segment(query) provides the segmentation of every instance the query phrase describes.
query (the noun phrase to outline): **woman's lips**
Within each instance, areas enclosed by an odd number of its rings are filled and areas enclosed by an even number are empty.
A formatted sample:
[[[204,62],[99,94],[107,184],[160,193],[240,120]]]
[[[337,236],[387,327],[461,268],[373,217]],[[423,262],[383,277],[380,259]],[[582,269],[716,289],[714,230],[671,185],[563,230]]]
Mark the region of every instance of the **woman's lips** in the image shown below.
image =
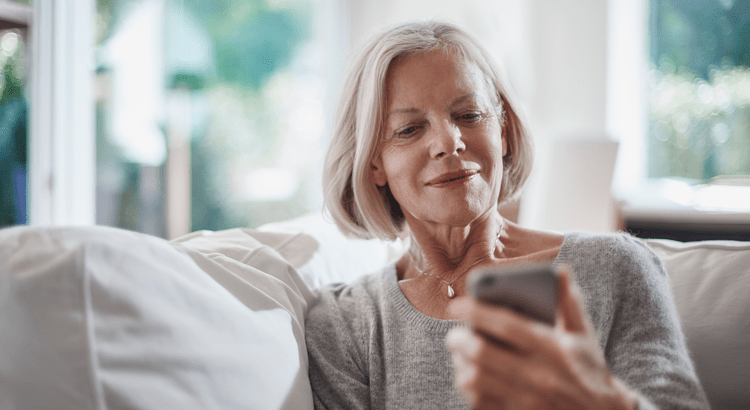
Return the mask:
[[[464,170],[456,171],[443,174],[431,180],[426,183],[427,186],[445,186],[455,184],[461,184],[467,181],[471,177],[477,174],[479,170],[466,169]]]

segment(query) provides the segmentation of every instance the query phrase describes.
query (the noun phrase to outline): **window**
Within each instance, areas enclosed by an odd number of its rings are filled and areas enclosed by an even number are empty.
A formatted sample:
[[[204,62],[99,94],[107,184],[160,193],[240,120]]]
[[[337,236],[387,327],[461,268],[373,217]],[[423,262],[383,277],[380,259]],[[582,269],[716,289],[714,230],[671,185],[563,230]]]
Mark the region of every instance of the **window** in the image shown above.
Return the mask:
[[[626,228],[639,236],[688,240],[711,239],[747,239],[750,235],[750,163],[748,113],[748,59],[750,0],[700,0],[684,1],[662,0],[610,0],[609,20],[607,126],[609,132],[620,137],[620,150],[615,178],[615,195],[621,202]]]
[[[97,154],[97,222],[171,238],[198,229],[216,230],[242,226],[252,227],[321,209],[320,170],[324,151],[323,138],[330,96],[325,74],[328,49],[317,26],[323,2],[308,0],[269,1],[259,0],[111,1],[99,0],[97,4],[96,34],[97,62],[96,84]]]
[[[749,232],[750,164],[750,99],[750,56],[748,52],[750,41],[750,0],[696,0],[692,1],[658,0],[610,0],[609,20],[607,126],[609,133],[620,137],[620,150],[615,177],[615,194],[622,202],[626,224],[642,224],[679,227],[699,225],[702,231],[725,230]]]
[[[648,177],[680,177],[703,181],[719,176],[750,175],[750,0],[652,0],[650,4],[650,37],[649,110]]]

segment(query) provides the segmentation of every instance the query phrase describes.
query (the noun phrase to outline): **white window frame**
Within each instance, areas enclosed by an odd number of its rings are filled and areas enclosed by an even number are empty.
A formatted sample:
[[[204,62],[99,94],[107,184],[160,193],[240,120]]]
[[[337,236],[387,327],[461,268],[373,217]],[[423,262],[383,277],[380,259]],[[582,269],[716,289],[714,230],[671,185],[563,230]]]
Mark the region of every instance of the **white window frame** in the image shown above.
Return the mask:
[[[646,80],[649,68],[648,49],[649,0],[609,0],[608,19],[606,114],[606,132],[620,142],[618,157],[613,184],[614,191],[619,196],[634,192],[647,183],[647,147],[648,129],[647,84]]]
[[[96,172],[95,125],[93,89],[94,59],[92,34],[95,8],[94,0],[59,1],[53,0],[34,0],[29,46],[30,55],[29,177],[28,188],[30,208],[29,221],[30,225],[93,225],[95,221]]]

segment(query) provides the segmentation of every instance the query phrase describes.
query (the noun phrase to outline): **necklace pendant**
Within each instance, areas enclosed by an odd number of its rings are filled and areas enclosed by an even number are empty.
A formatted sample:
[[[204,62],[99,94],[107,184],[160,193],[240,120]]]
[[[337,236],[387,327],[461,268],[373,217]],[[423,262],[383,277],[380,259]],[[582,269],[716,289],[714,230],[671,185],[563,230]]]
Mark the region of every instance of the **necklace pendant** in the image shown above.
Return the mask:
[[[454,299],[455,294],[454,290],[450,284],[448,286],[448,298],[452,299],[453,297]]]

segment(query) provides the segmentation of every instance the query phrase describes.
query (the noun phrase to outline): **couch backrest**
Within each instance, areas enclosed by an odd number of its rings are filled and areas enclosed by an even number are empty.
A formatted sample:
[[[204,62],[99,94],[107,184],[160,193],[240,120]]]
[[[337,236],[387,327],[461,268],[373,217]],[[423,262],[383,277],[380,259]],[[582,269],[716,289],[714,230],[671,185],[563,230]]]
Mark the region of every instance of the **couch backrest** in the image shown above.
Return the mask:
[[[662,261],[669,275],[676,304],[691,353],[699,376],[714,410],[750,408],[750,243],[729,241],[680,242],[665,240],[647,240],[646,242]]]
[[[170,244],[159,239],[112,228],[18,228],[0,231],[0,360],[0,408],[54,407],[61,408],[100,408],[111,399],[142,404],[142,408],[158,408],[188,400],[199,400],[207,404],[250,399],[269,408],[312,408],[304,343],[304,310],[320,286],[337,281],[347,281],[378,269],[403,253],[403,244],[345,239],[332,224],[319,217],[307,217],[253,230],[240,229],[210,233],[194,233]],[[717,241],[683,244],[675,241],[645,241],[664,262],[696,368],[714,409],[750,408],[750,243]],[[158,388],[158,396],[142,393],[150,388]],[[210,387],[219,380],[231,380],[218,386]],[[257,394],[246,395],[251,386]],[[277,363],[272,370],[265,363]]]

